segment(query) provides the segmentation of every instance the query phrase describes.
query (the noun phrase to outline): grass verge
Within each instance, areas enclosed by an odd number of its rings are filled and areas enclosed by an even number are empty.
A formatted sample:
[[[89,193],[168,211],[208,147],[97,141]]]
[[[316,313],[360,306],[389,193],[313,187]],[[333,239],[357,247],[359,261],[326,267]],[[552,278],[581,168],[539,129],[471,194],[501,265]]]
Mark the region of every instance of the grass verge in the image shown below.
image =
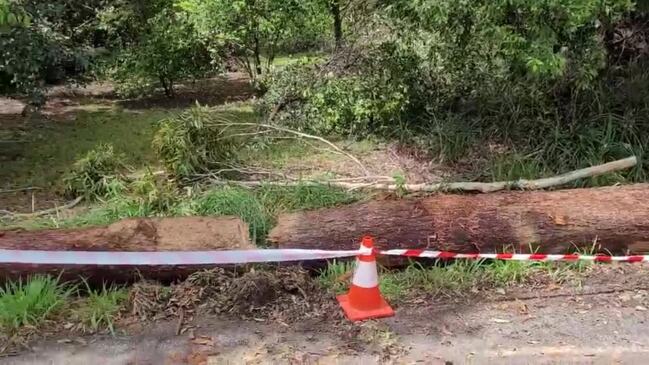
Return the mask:
[[[25,281],[8,282],[4,288],[0,288],[0,326],[5,331],[12,332],[24,326],[28,326],[37,327],[51,315],[63,308],[74,291],[75,287],[62,283],[58,279],[47,276],[37,275],[29,278]]]
[[[31,130],[26,141],[15,152],[16,158],[3,162],[3,178],[0,185],[17,186],[37,186],[43,188],[53,187],[60,190],[61,176],[65,173],[78,157],[102,143],[111,143],[117,151],[125,154],[127,164],[137,167],[155,163],[155,157],[150,147],[156,122],[165,116],[167,112],[160,110],[148,110],[137,113],[112,109],[107,110],[79,112],[73,122],[47,122],[37,129]]]
[[[387,299],[396,303],[412,296],[419,296],[423,293],[427,296],[440,296],[453,297],[462,296],[482,290],[492,288],[505,288],[528,283],[532,281],[545,280],[560,283],[572,281],[580,285],[580,280],[587,271],[592,267],[592,263],[580,261],[576,262],[542,262],[490,260],[457,260],[449,262],[437,260],[429,264],[413,261],[404,269],[382,269],[380,273],[380,290]],[[320,285],[326,289],[340,294],[348,290],[355,262],[349,261],[331,261],[327,267],[320,271],[318,278]]]
[[[93,289],[84,281],[87,292],[86,296],[82,298],[79,306],[74,311],[75,315],[83,326],[84,330],[88,330],[92,332],[97,332],[104,329],[108,329],[114,335],[114,322],[120,312],[123,303],[128,297],[126,289],[113,286],[107,286],[104,284],[100,290]]]

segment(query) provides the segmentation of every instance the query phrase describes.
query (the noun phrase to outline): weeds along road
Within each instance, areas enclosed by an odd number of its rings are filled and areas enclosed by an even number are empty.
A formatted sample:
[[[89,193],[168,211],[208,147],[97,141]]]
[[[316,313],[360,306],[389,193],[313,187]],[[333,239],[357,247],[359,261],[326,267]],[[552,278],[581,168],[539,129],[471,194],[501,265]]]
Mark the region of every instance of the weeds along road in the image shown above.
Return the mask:
[[[457,298],[432,301],[414,296],[397,306],[397,315],[389,319],[352,324],[342,321],[331,322],[309,319],[287,323],[279,321],[231,320],[209,316],[197,318],[177,335],[177,321],[132,325],[128,333],[114,336],[57,338],[35,343],[31,349],[16,356],[0,359],[1,364],[214,364],[272,364],[276,363],[309,364],[317,363],[330,364],[390,363],[459,364],[641,364],[649,354],[649,294],[642,284],[648,270],[640,265],[606,265],[597,267],[576,287],[561,287],[554,284],[541,284],[494,290],[483,298]]]

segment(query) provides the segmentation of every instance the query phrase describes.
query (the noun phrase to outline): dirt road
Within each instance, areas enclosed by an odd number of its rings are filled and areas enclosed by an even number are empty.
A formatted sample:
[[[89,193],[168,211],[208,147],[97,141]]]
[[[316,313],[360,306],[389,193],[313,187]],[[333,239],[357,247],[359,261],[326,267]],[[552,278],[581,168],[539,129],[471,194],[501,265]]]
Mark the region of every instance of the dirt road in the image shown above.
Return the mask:
[[[425,364],[642,364],[649,355],[649,292],[642,286],[648,270],[644,267],[627,265],[618,267],[605,266],[599,269],[577,288],[553,287],[499,290],[482,299],[432,305],[420,299],[398,306],[396,317],[380,321],[372,321],[359,324],[310,322],[293,324],[226,320],[210,317],[194,318],[193,327],[177,337],[175,320],[131,330],[129,335],[75,338],[60,338],[35,344],[32,349],[17,356],[0,359],[0,364],[24,365],[29,364],[115,364],[271,364],[280,363],[303,364],[366,364],[370,363]]]

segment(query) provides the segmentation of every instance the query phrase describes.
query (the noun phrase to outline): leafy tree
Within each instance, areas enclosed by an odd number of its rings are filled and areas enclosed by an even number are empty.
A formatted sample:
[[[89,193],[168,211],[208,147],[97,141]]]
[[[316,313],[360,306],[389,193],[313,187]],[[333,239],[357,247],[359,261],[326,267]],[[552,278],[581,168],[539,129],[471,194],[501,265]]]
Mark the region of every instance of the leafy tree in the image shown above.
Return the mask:
[[[84,47],[87,39],[80,29],[81,24],[94,17],[94,12],[81,10],[71,11],[72,7],[80,5],[79,1],[63,1],[43,2],[35,0],[0,0],[0,91],[4,93],[18,93],[30,95],[33,103],[38,104],[43,103],[42,87],[45,82],[54,82],[78,75],[88,67],[88,56]]]
[[[98,9],[96,14],[97,22],[97,28],[101,35],[106,46],[115,49],[126,48],[130,46],[134,46],[138,44],[142,35],[142,32],[147,30],[149,21],[163,11],[173,6],[173,1],[169,0],[111,0]]]
[[[283,113],[298,116],[297,122],[309,127],[323,125],[340,133],[356,133],[361,130],[391,134],[406,123],[409,129],[420,128],[430,121],[445,118],[466,119],[475,117],[502,121],[508,119],[507,113],[512,113],[512,119],[521,119],[521,113],[531,120],[542,121],[550,114],[562,118],[569,115],[556,107],[574,94],[593,88],[606,65],[606,50],[601,33],[633,6],[628,0],[555,0],[539,1],[517,0],[398,0],[378,2],[375,8],[375,22],[366,24],[371,37],[359,38],[363,43],[351,44],[351,50],[339,50],[325,65],[299,80],[311,80],[295,89],[291,83],[282,83],[288,76],[277,77],[266,98],[276,98],[279,105],[290,95],[297,95],[289,100],[299,100],[284,108]]]
[[[473,90],[479,85],[496,78],[505,79],[512,77],[532,77],[541,82],[563,79],[581,88],[588,87],[605,65],[605,48],[601,41],[601,29],[619,18],[634,5],[630,0],[554,0],[540,1],[518,0],[430,0],[414,1],[400,0],[386,6],[389,16],[394,20],[399,36],[407,40],[409,49],[422,56],[430,76],[437,85],[459,85],[466,90]]]
[[[6,0],[0,3],[0,52],[2,60],[0,62],[0,87],[3,92],[17,91],[22,92],[31,92],[36,88],[41,65],[44,61],[45,55],[42,45],[42,40],[36,33],[31,30],[31,17],[23,8]]]
[[[333,33],[336,50],[340,48],[344,42],[345,35],[354,37],[358,35],[359,28],[367,26],[372,15],[376,13],[376,0],[324,0],[329,11],[332,21]]]
[[[168,8],[161,11],[147,21],[139,38],[134,43],[123,50],[117,59],[117,66],[113,75],[118,82],[122,92],[126,94],[143,91],[159,84],[164,90],[165,94],[169,97],[175,96],[175,83],[185,78],[199,77],[216,70],[218,65],[214,61],[205,42],[199,37],[185,12]]]
[[[305,33],[325,33],[327,28],[327,12],[322,1],[280,0],[183,0],[178,5],[192,14],[192,19],[201,33],[212,40],[213,44],[223,45],[253,79],[268,70],[279,50]]]

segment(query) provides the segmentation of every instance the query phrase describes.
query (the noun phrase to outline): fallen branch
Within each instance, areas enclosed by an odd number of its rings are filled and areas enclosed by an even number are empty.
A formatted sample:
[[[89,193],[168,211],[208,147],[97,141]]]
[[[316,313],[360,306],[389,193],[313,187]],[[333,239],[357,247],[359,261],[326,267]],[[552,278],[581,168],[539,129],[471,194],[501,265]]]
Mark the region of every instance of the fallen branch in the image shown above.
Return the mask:
[[[562,174],[554,177],[531,180],[504,181],[488,183],[480,182],[464,182],[408,184],[397,184],[393,182],[388,183],[379,181],[357,183],[341,181],[317,181],[313,180],[293,181],[248,181],[214,180],[213,184],[222,185],[233,184],[246,187],[256,187],[264,185],[290,186],[317,185],[323,185],[337,187],[351,190],[366,189],[395,191],[403,189],[412,192],[466,191],[472,191],[486,193],[508,189],[531,190],[537,190],[562,185],[578,179],[597,176],[633,167],[638,163],[635,155],[627,158]]]
[[[83,196],[81,196],[68,203],[64,205],[53,208],[43,210],[31,213],[18,213],[5,210],[0,210],[0,214],[8,215],[9,216],[19,218],[31,218],[50,214],[57,213],[63,210],[71,209],[77,205],[83,200]]]
[[[301,132],[291,129],[274,125],[261,123],[241,122],[221,121],[216,123],[226,127],[236,126],[261,128],[274,131],[288,133],[303,138],[315,140],[325,144],[332,148],[335,153],[341,154],[347,157],[360,167],[365,175],[370,175],[367,169],[356,157],[342,149],[326,139],[318,136]],[[248,135],[263,134],[268,133],[265,131],[258,131],[254,132],[248,133],[241,134],[243,133],[234,134],[226,137],[230,137],[240,135]]]

